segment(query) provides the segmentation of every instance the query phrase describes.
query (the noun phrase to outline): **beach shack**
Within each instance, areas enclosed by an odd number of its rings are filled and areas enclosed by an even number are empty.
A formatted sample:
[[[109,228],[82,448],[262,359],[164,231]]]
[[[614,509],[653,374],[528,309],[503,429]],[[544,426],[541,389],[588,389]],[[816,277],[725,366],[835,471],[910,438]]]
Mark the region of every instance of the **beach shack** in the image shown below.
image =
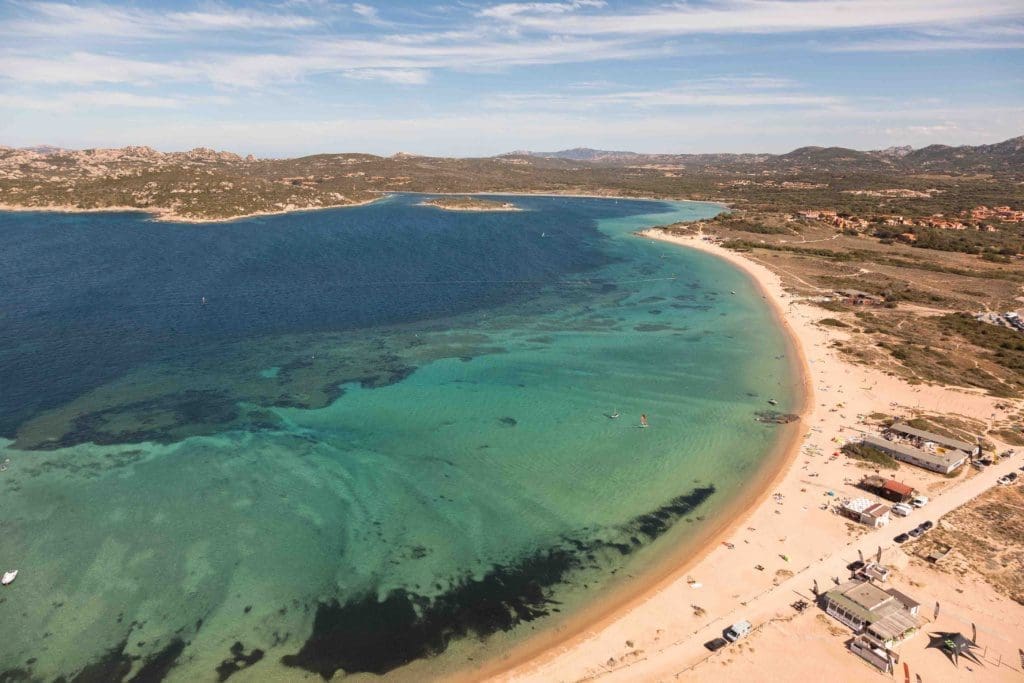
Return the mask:
[[[885,299],[883,297],[859,290],[849,289],[840,289],[835,291],[835,295],[845,302],[858,306],[869,305],[881,305],[885,303]]]
[[[851,644],[851,649],[860,656],[883,670],[888,664],[888,654],[894,646],[916,631],[921,623],[919,615],[920,604],[915,600],[896,589],[884,589],[869,581],[852,581],[841,585],[823,595],[821,601],[826,613],[852,629],[858,637]]]
[[[887,525],[890,520],[889,514],[890,510],[889,506],[863,498],[858,498],[847,501],[841,508],[844,515],[850,518],[873,528],[878,528]]]
[[[876,475],[871,475],[863,478],[859,485],[862,489],[879,496],[894,503],[905,503],[913,498],[915,491],[911,486],[902,483],[890,478],[887,478]]]
[[[863,444],[869,446],[889,455],[897,460],[943,474],[949,474],[965,464],[969,456],[966,452],[959,450],[937,449],[933,451],[921,449],[910,444],[874,435],[866,435],[862,440]]]

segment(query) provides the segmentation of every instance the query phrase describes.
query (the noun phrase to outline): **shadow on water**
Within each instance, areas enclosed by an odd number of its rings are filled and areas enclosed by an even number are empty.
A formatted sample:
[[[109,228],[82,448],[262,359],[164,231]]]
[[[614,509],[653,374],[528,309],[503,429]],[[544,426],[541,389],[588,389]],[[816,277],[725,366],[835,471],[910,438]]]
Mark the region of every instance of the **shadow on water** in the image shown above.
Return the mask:
[[[624,541],[565,539],[557,546],[541,550],[506,566],[495,566],[481,578],[465,577],[439,597],[427,598],[399,588],[381,599],[372,594],[341,604],[335,600],[318,603],[312,633],[297,653],[282,658],[283,665],[301,668],[329,679],[338,671],[384,674],[413,661],[443,653],[453,640],[470,636],[482,638],[559,611],[551,589],[569,581],[572,573],[592,566],[597,553],[610,550],[624,557],[664,534],[672,525],[707,501],[715,493],[715,486],[705,486],[675,498],[652,512],[636,517],[616,530]]]

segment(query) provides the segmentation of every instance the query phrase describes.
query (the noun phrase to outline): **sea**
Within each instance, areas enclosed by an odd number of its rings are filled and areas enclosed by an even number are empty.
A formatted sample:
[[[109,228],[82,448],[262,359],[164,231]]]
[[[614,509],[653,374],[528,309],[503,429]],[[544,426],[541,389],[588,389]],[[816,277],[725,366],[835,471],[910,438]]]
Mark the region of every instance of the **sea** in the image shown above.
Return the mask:
[[[457,212],[421,205],[429,196],[396,193],[370,205],[198,224],[159,222],[142,213],[0,212],[0,571],[19,569],[17,581],[0,589],[0,681],[204,681],[438,679],[479,665],[566,623],[610,594],[642,584],[646,571],[722,518],[767,466],[781,432],[764,413],[795,411],[799,393],[794,359],[772,310],[748,276],[708,254],[638,237],[644,227],[712,217],[723,209],[710,203],[536,196],[507,197],[520,211]]]

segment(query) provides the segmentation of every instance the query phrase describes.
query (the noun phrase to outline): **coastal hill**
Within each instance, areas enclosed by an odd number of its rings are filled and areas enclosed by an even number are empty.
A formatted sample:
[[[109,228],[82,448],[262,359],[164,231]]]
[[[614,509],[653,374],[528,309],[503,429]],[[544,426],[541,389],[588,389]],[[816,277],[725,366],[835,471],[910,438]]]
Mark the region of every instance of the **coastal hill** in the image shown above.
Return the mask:
[[[951,198],[953,185],[962,204],[950,205],[948,201],[917,202],[911,210],[929,209],[935,212],[967,209],[970,202],[1005,204],[1022,191],[1019,184],[997,187],[982,172],[1017,179],[1024,171],[1024,137],[996,144],[971,147],[932,146],[912,151],[905,149],[862,152],[841,148],[804,147],[782,155],[752,154],[651,155],[579,149],[542,155],[523,152],[488,158],[439,158],[402,154],[386,157],[364,154],[321,154],[293,159],[263,159],[200,148],[185,152],[164,153],[142,145],[115,149],[64,150],[48,147],[21,149],[0,146],[0,205],[10,208],[61,208],[72,210],[131,208],[150,211],[163,218],[182,220],[222,220],[246,215],[349,205],[369,201],[388,191],[413,191],[433,193],[484,192],[543,192],[700,199],[742,204],[767,190],[784,190],[791,200],[794,192],[819,188],[823,199],[838,192],[905,187]]]
[[[916,172],[935,170],[950,172],[1018,170],[1024,166],[1024,135],[995,144],[953,147],[944,145],[932,145],[916,150],[908,146],[892,147],[883,150],[861,151],[846,148],[807,146],[782,154],[648,154],[625,151],[612,151],[587,148],[576,148],[553,152],[516,152],[512,154],[613,165],[634,164],[673,164],[688,167],[712,167],[722,170],[748,170],[756,167],[765,170],[790,171],[823,166],[836,170],[878,171],[893,170]]]

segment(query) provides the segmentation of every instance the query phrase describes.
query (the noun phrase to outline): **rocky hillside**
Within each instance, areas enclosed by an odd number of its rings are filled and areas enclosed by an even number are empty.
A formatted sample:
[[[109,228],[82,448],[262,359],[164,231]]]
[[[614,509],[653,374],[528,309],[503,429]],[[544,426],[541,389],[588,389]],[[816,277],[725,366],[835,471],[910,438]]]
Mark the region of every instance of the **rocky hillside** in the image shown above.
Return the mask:
[[[953,147],[942,145],[933,145],[916,150],[907,146],[871,151],[860,151],[838,147],[803,147],[784,154],[642,154],[624,151],[608,151],[585,148],[577,148],[555,152],[527,152],[532,156],[619,165],[674,165],[682,168],[727,171],[745,171],[768,170],[782,172],[825,170],[862,173],[883,171],[964,173],[975,172],[1009,172],[1024,173],[1024,135],[991,145]]]

